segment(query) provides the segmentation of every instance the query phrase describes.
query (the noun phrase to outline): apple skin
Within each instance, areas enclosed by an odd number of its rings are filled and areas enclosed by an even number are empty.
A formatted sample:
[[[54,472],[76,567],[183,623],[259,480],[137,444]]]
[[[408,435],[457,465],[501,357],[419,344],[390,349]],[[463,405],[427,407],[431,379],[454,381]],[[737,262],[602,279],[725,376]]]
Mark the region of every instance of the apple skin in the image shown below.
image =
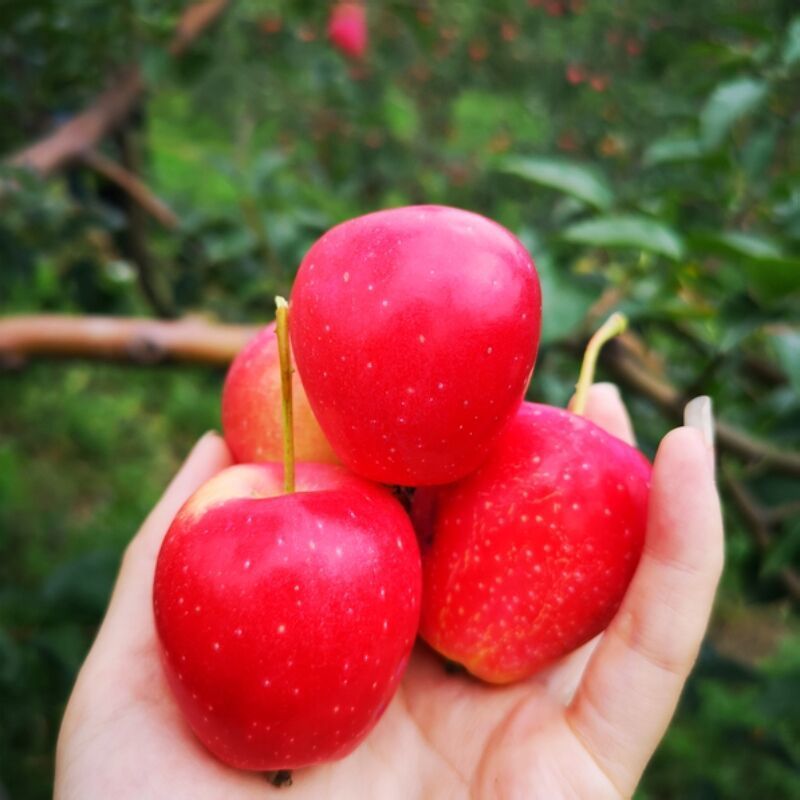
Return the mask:
[[[368,43],[368,32],[365,6],[360,2],[338,2],[332,9],[328,25],[328,37],[331,43],[343,54],[354,59],[360,59],[365,54]]]
[[[644,542],[651,467],[642,453],[583,418],[555,407],[525,403],[505,431],[492,454],[476,472],[454,485],[416,492],[413,513],[422,544],[424,590],[420,634],[433,648],[487,682],[505,683],[524,679],[552,661],[572,651],[605,629],[619,606],[638,563]]]
[[[257,333],[236,356],[228,371],[222,393],[222,423],[225,439],[236,461],[246,463],[283,460],[283,442],[281,412],[281,386],[280,367],[274,321]],[[295,457],[299,461],[339,463],[313,414],[297,370],[292,375]]]
[[[185,504],[170,527],[158,557],[153,592],[155,618],[166,676],[183,715],[198,738],[217,758],[236,768],[250,770],[292,769],[343,757],[369,733],[394,695],[411,652],[418,625],[421,588],[420,558],[414,531],[406,514],[387,490],[361,480],[339,467],[323,464],[298,464],[296,493],[281,495],[282,467],[274,464],[232,466],[208,482]]]
[[[488,454],[491,446],[518,409],[532,373],[540,334],[541,296],[535,266],[522,244],[505,228],[484,217],[455,208],[417,205],[372,213],[335,226],[314,244],[299,267],[291,297],[290,330],[295,359],[316,418],[341,461],[357,474],[379,482],[409,486],[450,483],[474,470]]]

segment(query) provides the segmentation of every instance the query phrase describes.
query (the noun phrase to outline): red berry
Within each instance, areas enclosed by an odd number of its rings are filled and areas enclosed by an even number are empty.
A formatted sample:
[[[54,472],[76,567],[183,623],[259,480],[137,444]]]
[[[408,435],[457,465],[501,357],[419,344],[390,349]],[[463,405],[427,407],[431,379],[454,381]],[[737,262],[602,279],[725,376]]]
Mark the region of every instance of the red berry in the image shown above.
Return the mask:
[[[283,437],[281,417],[281,395],[279,362],[275,326],[273,322],[263,329],[244,346],[229,368],[223,389],[221,416],[226,441],[237,462],[280,461],[283,454]],[[294,371],[292,383],[293,387],[295,454],[298,461],[337,462],[336,457],[320,428],[310,407],[298,373]]]
[[[573,85],[579,84],[586,80],[586,73],[584,68],[578,64],[568,64],[566,71],[566,77],[568,82]]]
[[[499,224],[470,212],[438,206],[417,206],[372,213],[336,226],[315,243],[300,265],[291,297],[291,336],[296,362],[317,420],[340,459],[356,473],[380,482],[413,486],[448,482],[475,470],[518,408],[530,378],[539,339],[541,296],[533,261],[518,240]]]
[[[553,407],[526,403],[506,430],[489,458],[477,471],[451,486],[417,491],[414,502],[415,519],[423,544],[424,597],[420,633],[432,647],[487,681],[502,683],[524,678],[597,635],[606,627],[619,605],[639,560],[645,535],[650,466],[640,452],[581,417]]]
[[[180,511],[167,533],[158,558],[153,593],[155,617],[167,678],[182,712],[196,735],[215,756],[233,767],[258,771],[294,768],[343,757],[370,732],[395,692],[410,654],[417,630],[421,587],[419,553],[408,518],[390,493],[331,465],[300,464],[297,469],[298,493],[281,494],[282,468],[275,464],[231,466],[202,487]]]
[[[345,55],[354,58],[361,58],[366,51],[368,42],[368,32],[365,6],[359,2],[340,2],[333,7],[328,25],[328,36],[331,43]]]

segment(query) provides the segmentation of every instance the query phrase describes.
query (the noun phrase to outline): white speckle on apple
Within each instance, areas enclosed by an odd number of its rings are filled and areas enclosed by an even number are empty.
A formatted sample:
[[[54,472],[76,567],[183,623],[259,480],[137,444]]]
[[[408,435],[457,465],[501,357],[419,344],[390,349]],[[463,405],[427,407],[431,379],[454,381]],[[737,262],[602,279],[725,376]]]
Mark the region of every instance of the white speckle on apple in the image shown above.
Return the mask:
[[[281,634],[285,633],[286,629],[286,625],[284,624],[279,624],[277,628],[277,633]]]
[[[345,272],[342,277],[343,277],[343,282],[347,283],[350,279],[350,275],[349,272]]]
[[[213,650],[217,653],[220,649],[220,643],[218,642],[214,642],[212,646]]]

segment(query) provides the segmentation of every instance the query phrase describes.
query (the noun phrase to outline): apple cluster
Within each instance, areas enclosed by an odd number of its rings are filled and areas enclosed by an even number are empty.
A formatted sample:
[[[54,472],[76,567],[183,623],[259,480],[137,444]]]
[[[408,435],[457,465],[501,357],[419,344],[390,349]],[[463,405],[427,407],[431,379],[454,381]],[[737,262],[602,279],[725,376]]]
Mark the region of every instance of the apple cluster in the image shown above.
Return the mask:
[[[498,223],[459,209],[420,205],[368,214],[332,228],[312,246],[299,268],[291,295],[288,324],[296,370],[290,379],[285,309],[279,309],[278,331],[270,324],[243,349],[229,369],[221,401],[226,442],[238,463],[210,480],[181,508],[164,541],[155,572],[154,609],[166,676],[185,717],[199,739],[221,760],[240,769],[266,770],[295,768],[343,757],[361,742],[381,716],[398,687],[418,633],[435,650],[487,682],[520,681],[603,631],[616,611],[639,560],[645,533],[650,464],[638,451],[581,417],[580,401],[569,411],[523,401],[537,355],[542,300],[534,263],[520,242]],[[283,457],[287,411],[293,411],[297,463]],[[412,487],[410,504],[400,504],[395,487]]]

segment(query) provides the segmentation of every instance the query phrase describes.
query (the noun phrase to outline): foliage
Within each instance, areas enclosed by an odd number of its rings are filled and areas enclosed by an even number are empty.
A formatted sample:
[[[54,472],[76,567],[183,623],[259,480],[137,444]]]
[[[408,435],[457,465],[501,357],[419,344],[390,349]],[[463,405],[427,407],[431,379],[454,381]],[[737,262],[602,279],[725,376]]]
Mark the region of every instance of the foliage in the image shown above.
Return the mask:
[[[312,240],[334,223],[374,208],[417,202],[445,203],[484,212],[517,232],[536,257],[545,293],[545,331],[532,396],[564,404],[576,375],[575,346],[587,329],[587,314],[598,299],[623,307],[656,356],[656,369],[688,394],[708,392],[726,420],[785,447],[800,449],[800,20],[792,0],[726,0],[665,4],[656,0],[581,0],[372,2],[369,7],[371,48],[364,64],[347,63],[324,42],[325,6],[307,1],[241,0],[179,61],[163,50],[182,4],[139,1],[11,2],[0,9],[0,150],[12,153],[91,100],[121,66],[135,59],[152,88],[123,134],[140,151],[144,180],[181,218],[177,231],[146,222],[143,236],[150,273],[135,245],[130,206],[117,188],[77,165],[48,182],[15,173],[16,191],[0,199],[0,311],[153,314],[152,297],[142,288],[149,273],[167,308],[235,321],[267,319],[273,293],[288,291],[295,267]],[[221,375],[213,370],[49,363],[0,374],[0,778],[14,797],[46,797],[59,714],[105,603],[121,551],[194,437],[217,422]],[[728,566],[715,628],[673,727],[646,777],[641,798],[789,797],[800,792],[799,628],[787,604],[781,569],[798,561],[798,520],[789,518],[775,526],[771,551],[762,554],[731,503],[727,504]],[[727,457],[722,468],[743,480],[760,503],[777,505],[798,499],[796,477],[764,474]],[[645,396],[629,396],[644,450],[651,453],[670,423]],[[105,143],[108,154],[121,159],[125,143],[119,135]]]

